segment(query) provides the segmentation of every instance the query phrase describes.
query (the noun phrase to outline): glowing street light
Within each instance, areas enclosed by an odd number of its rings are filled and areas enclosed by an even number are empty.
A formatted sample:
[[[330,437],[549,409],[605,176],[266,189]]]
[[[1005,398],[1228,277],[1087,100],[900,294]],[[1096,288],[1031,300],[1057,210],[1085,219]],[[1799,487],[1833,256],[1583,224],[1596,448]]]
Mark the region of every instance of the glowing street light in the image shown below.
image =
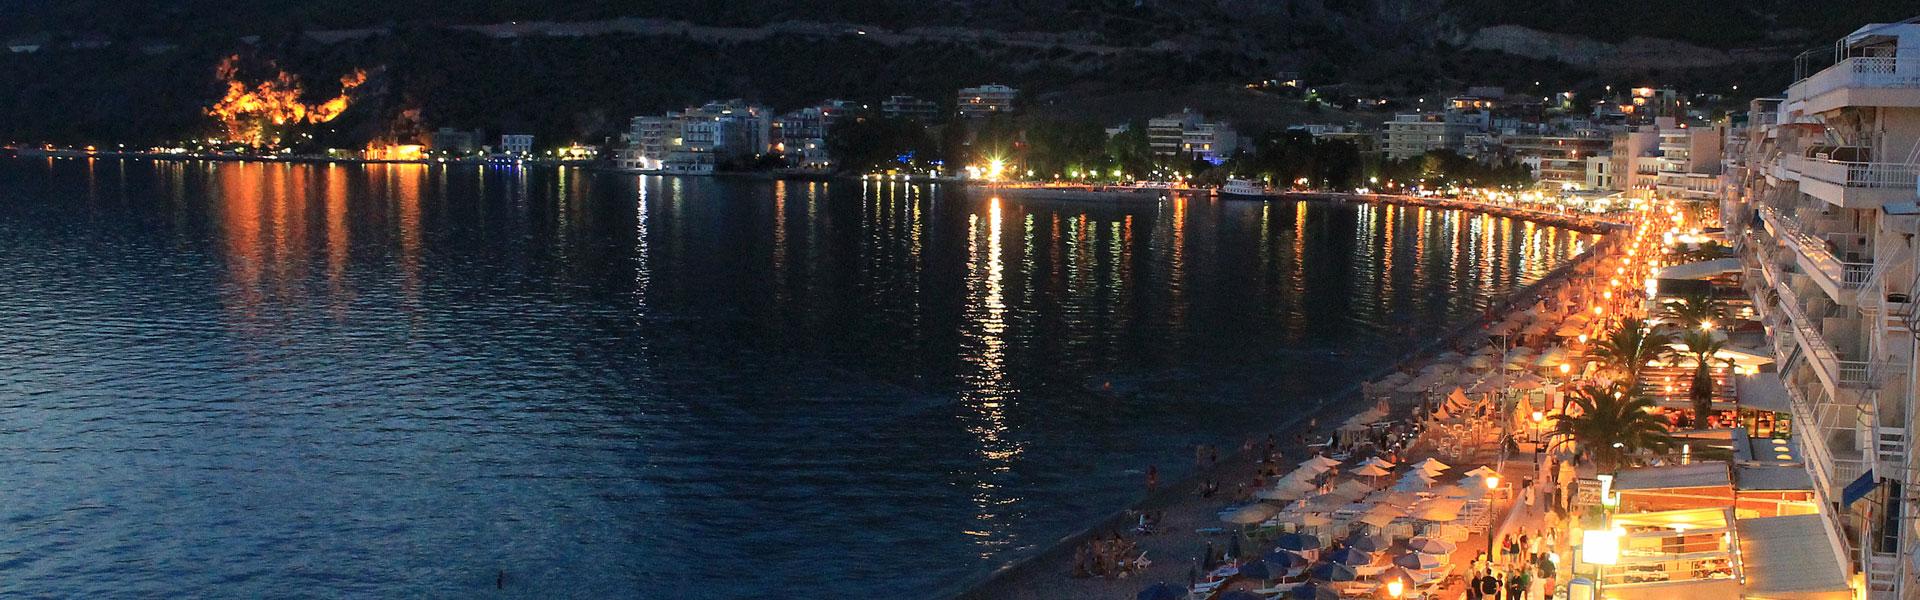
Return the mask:
[[[1624,532],[1619,528],[1604,530],[1588,530],[1584,532],[1582,547],[1582,560],[1590,564],[1601,565],[1612,565],[1617,564],[1620,554],[1620,540]]]

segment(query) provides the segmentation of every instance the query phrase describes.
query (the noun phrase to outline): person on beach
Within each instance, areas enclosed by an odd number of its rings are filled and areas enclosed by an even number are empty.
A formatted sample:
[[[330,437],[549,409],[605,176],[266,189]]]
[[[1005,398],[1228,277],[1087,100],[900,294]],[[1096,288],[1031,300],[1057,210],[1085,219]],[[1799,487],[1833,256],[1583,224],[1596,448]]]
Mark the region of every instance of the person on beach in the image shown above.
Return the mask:
[[[1157,488],[1157,466],[1150,465],[1146,472],[1146,488],[1149,493],[1152,493]]]
[[[1476,586],[1482,598],[1488,600],[1494,600],[1498,598],[1501,590],[1501,586],[1500,581],[1497,575],[1490,571],[1477,579]]]

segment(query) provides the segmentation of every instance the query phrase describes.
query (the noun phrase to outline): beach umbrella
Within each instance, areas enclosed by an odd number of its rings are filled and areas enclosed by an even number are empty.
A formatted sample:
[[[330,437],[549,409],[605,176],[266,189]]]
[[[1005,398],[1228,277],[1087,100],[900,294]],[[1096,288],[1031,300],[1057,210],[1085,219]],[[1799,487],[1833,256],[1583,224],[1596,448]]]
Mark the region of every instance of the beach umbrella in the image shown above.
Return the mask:
[[[1309,566],[1311,562],[1301,555],[1294,552],[1280,549],[1276,549],[1263,556],[1262,560],[1271,566],[1286,569],[1291,569]]]
[[[1413,479],[1403,479],[1395,484],[1392,489],[1399,492],[1417,492],[1423,490],[1429,489],[1431,482],[1425,482]]]
[[[1467,359],[1464,363],[1468,368],[1478,370],[1484,370],[1492,367],[1492,361],[1489,356],[1481,355],[1477,355]]]
[[[1327,467],[1332,467],[1340,465],[1340,461],[1323,455],[1316,455],[1302,462],[1305,463],[1315,463]]]
[[[1457,519],[1460,511],[1465,505],[1465,499],[1438,497],[1422,503],[1413,516],[1418,519],[1431,522],[1447,522]]]
[[[1331,519],[1322,513],[1312,512],[1302,512],[1300,513],[1291,513],[1282,516],[1283,521],[1296,524],[1305,527],[1319,527],[1331,524]]]
[[[1466,389],[1466,393],[1470,394],[1479,395],[1496,392],[1503,388],[1502,383],[1495,378],[1490,377],[1479,380]]]
[[[1564,349],[1560,346],[1556,345],[1550,347],[1541,353],[1535,362],[1535,366],[1540,367],[1553,367],[1565,361],[1566,353]]]
[[[1356,535],[1347,539],[1346,543],[1348,547],[1360,550],[1366,552],[1378,552],[1385,549],[1392,544],[1382,536],[1374,535]]]
[[[1353,581],[1358,578],[1357,572],[1352,566],[1336,563],[1322,563],[1311,568],[1308,572],[1309,577],[1318,580],[1332,582],[1340,582]]]
[[[1457,484],[1446,484],[1433,490],[1435,497],[1448,498],[1467,498],[1466,490],[1461,486]]]
[[[1432,457],[1429,457],[1413,465],[1418,469],[1430,473],[1435,473],[1444,472],[1452,467]]]
[[[1436,362],[1448,362],[1455,361],[1463,357],[1463,355],[1456,351],[1449,350],[1433,356]]]
[[[1309,478],[1316,476],[1331,469],[1333,467],[1314,462],[1302,462],[1296,469],[1289,473],[1288,477]]]
[[[1484,465],[1482,465],[1466,472],[1465,475],[1471,477],[1475,477],[1498,476],[1498,472]]]
[[[1317,537],[1295,533],[1279,535],[1274,541],[1277,549],[1299,552],[1318,550],[1322,545]]]
[[[1273,489],[1289,489],[1308,493],[1309,495],[1319,489],[1318,485],[1312,482],[1313,475],[1303,475],[1297,476],[1290,475],[1282,478],[1274,483]]]
[[[1287,597],[1294,600],[1339,600],[1339,594],[1331,588],[1314,583],[1306,583],[1290,589]]]
[[[1300,556],[1300,552],[1296,552],[1282,548],[1273,548],[1273,550],[1267,550],[1267,554],[1260,555],[1260,560],[1274,567],[1283,567],[1283,569],[1292,569],[1292,567],[1305,567],[1313,562],[1304,556]]]
[[[1289,489],[1276,489],[1268,488],[1257,490],[1254,494],[1255,498],[1262,500],[1283,501],[1299,500],[1307,497],[1311,492],[1302,492]]]
[[[1388,470],[1372,464],[1366,464],[1350,471],[1351,474],[1370,477],[1378,477],[1390,474]]]
[[[1279,578],[1270,564],[1258,558],[1245,562],[1239,568],[1238,573],[1243,576],[1264,581]]]
[[[1359,499],[1373,490],[1372,486],[1354,479],[1347,479],[1332,487],[1329,493],[1335,494],[1349,502]]]
[[[1278,512],[1279,508],[1269,504],[1261,503],[1255,503],[1235,509],[1226,513],[1221,517],[1223,521],[1242,525],[1253,524],[1262,522],[1273,516]]]
[[[1409,552],[1393,559],[1394,565],[1413,570],[1427,570],[1437,568],[1443,563],[1438,556],[1419,552]]]
[[[1546,383],[1545,380],[1531,373],[1521,373],[1512,377],[1508,378],[1507,386],[1514,389],[1534,389],[1539,387]]]
[[[1395,517],[1406,516],[1407,512],[1396,503],[1390,503],[1383,499],[1366,510],[1366,514],[1377,514],[1390,515]]]
[[[1359,464],[1363,466],[1367,465],[1376,466],[1385,469],[1392,469],[1395,465],[1377,456],[1372,456]]]
[[[1414,538],[1408,542],[1408,547],[1417,552],[1421,553],[1438,555],[1449,554],[1456,550],[1457,546],[1451,542],[1431,537],[1423,536]]]
[[[1390,508],[1394,508],[1411,505],[1422,499],[1417,493],[1401,491],[1383,491],[1374,495],[1370,500],[1376,503],[1386,505]]]
[[[1373,554],[1353,548],[1349,547],[1335,551],[1327,558],[1329,561],[1346,565],[1365,565],[1370,564],[1373,560]]]
[[[1136,595],[1136,600],[1182,600],[1187,596],[1188,590],[1163,582],[1150,585]]]
[[[1230,538],[1228,548],[1228,556],[1238,558],[1242,556],[1241,536],[1236,534]]]

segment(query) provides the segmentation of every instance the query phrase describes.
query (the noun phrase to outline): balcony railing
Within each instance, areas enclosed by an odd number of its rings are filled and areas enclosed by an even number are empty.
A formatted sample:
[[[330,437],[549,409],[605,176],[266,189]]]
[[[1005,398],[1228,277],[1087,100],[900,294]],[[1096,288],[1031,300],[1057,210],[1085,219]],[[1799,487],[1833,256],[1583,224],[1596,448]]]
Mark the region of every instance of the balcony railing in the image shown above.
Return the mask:
[[[1867,189],[1915,189],[1920,170],[1915,165],[1902,163],[1837,161],[1789,154],[1782,157],[1782,163],[1786,168],[1799,173],[1804,177],[1844,187]]]
[[[1920,88],[1920,59],[1891,57],[1853,57],[1844,60],[1790,86],[1788,94],[1789,101],[1802,100],[1844,88]]]
[[[1874,386],[1876,374],[1882,372],[1869,361],[1849,360],[1830,344],[1817,325],[1804,314],[1797,297],[1786,282],[1780,282],[1775,285],[1780,298],[1779,306],[1787,318],[1781,325],[1790,330],[1802,345],[1809,362],[1824,380],[1835,388],[1865,388]]]
[[[1856,289],[1863,287],[1871,277],[1875,265],[1871,262],[1853,262],[1841,260],[1833,254],[1827,239],[1813,235],[1804,228],[1798,220],[1783,214],[1773,207],[1764,206],[1759,209],[1764,219],[1774,226],[1780,236],[1788,241],[1805,257],[1813,268],[1841,288]],[[1839,232],[1848,235],[1862,235],[1857,233]]]

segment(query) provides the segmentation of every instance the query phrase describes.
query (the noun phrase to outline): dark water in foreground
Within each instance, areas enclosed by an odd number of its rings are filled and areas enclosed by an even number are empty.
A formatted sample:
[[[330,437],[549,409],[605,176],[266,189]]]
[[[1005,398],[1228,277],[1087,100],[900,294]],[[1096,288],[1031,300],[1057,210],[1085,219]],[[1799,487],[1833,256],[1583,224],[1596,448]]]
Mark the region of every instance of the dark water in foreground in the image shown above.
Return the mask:
[[[671,179],[567,171],[0,159],[0,532],[0,596],[288,596],[473,597],[492,594],[497,571],[507,571],[507,594],[526,597],[927,597],[1030,552],[1138,496],[1148,463],[1170,480],[1187,471],[1193,442],[1232,444],[1305,398],[1333,392],[1509,289],[1543,275],[1588,236],[1503,219],[1411,208],[1200,200],[1122,207],[986,199],[924,185]]]

